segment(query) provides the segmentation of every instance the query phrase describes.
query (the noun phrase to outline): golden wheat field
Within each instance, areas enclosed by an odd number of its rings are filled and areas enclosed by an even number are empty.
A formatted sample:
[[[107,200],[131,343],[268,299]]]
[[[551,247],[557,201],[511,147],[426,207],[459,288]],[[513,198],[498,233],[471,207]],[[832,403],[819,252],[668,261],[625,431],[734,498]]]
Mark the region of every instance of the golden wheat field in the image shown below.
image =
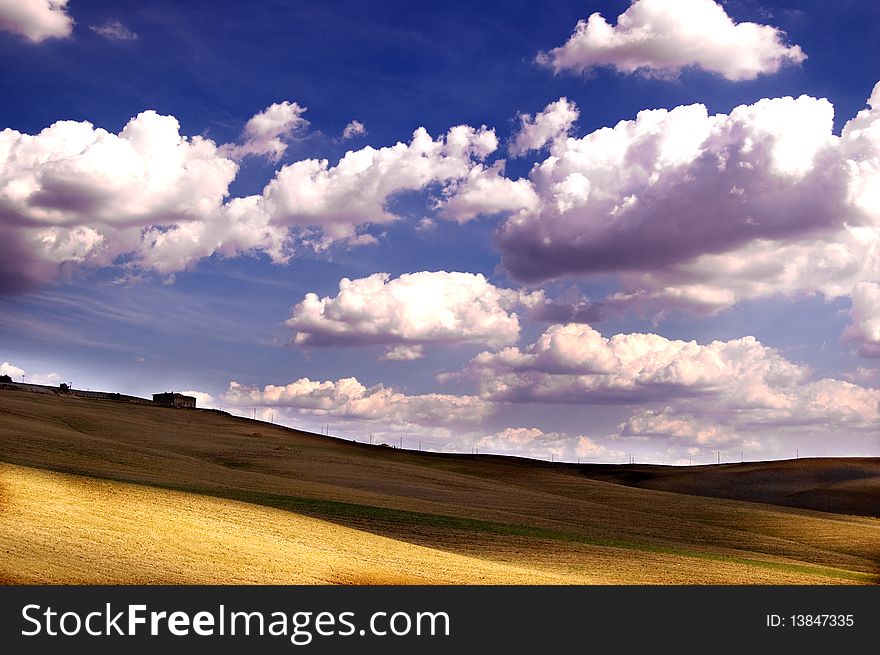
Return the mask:
[[[357,444],[212,412],[163,408],[5,390],[0,395],[0,514],[0,578],[9,583],[58,583],[627,584],[875,584],[880,578],[880,519],[630,486],[632,478],[613,480],[622,469],[583,467],[501,457],[421,453]],[[848,480],[844,486],[849,496],[864,487],[869,505],[877,470],[877,460],[853,461]],[[764,484],[778,495],[797,475],[768,468]],[[831,484],[808,490],[825,500],[839,491]],[[717,467],[693,467],[688,481],[702,474],[719,476]],[[736,478],[726,479],[722,491],[736,485]]]

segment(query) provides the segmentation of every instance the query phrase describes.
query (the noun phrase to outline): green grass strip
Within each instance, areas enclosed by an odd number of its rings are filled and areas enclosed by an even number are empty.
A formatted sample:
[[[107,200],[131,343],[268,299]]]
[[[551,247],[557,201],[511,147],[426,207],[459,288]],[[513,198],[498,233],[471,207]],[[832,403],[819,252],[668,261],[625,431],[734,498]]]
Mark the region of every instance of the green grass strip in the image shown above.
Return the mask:
[[[317,518],[378,523],[397,529],[413,526],[429,527],[444,529],[551,540],[671,555],[752,566],[768,569],[876,584],[880,582],[880,575],[814,565],[767,561],[621,540],[592,537],[581,534],[537,527],[396,509],[336,501],[237,490],[223,493],[223,497],[284,510]]]
[[[738,564],[788,572],[805,574],[872,584],[880,584],[880,575],[816,565],[775,562],[621,540],[593,537],[581,534],[536,527],[374,506],[338,501],[310,498],[236,489],[213,490],[187,485],[148,483],[112,476],[70,472],[61,470],[60,472],[137,485],[178,491],[250,503],[346,524],[360,522],[386,527],[388,532],[405,539],[402,528],[419,526],[462,531],[579,543],[595,546],[616,548]]]

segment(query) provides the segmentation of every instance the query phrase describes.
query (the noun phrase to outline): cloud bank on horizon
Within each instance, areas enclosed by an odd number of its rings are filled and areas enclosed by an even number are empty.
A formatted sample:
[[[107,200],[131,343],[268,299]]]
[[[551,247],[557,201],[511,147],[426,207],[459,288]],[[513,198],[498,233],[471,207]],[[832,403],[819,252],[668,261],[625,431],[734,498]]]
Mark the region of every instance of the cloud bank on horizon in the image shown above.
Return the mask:
[[[669,314],[714,322],[750,302],[815,297],[846,306],[846,324],[837,330],[838,347],[868,362],[880,356],[880,81],[862,108],[836,126],[833,102],[811,94],[766,96],[713,111],[708,103],[685,103],[619,115],[616,124],[582,130],[591,108],[565,94],[532,113],[509,109],[509,126],[447,122],[443,132],[409,124],[409,138],[384,145],[360,145],[370,133],[354,111],[331,129],[314,101],[276,100],[244,122],[228,141],[184,131],[182,118],[145,108],[114,131],[85,120],[61,119],[33,133],[9,127],[0,131],[0,299],[35,295],[73,280],[87,286],[98,272],[122,282],[173,283],[176,274],[196,273],[207,260],[222,266],[245,256],[270,263],[266,280],[280,279],[303,258],[344,258],[344,253],[403,252],[442,235],[489,224],[496,268],[468,270],[467,257],[451,257],[444,269],[417,266],[402,273],[374,262],[348,274],[302,280],[276,324],[288,329],[287,352],[304,360],[366,358],[385,382],[362,381],[354,375],[293,375],[270,385],[257,369],[204,391],[188,382],[200,401],[306,423],[332,418],[351,433],[424,440],[440,449],[479,449],[545,457],[617,460],[635,443],[652,443],[666,462],[721,448],[773,454],[799,433],[818,439],[837,433],[875,450],[880,414],[880,391],[853,374],[824,375],[747,331],[723,340],[672,339],[661,332]],[[701,71],[720,84],[743,84],[806,63],[806,55],[779,27],[734,19],[714,0],[634,0],[612,26],[598,11],[579,23],[564,45],[537,54],[538,70],[598,74],[605,68],[660,84],[680,84],[688,72]],[[33,49],[50,39],[77,39],[65,1],[0,2],[0,28]],[[551,429],[541,419],[567,407],[619,413],[609,430]],[[149,39],[110,17],[87,29],[111,42]],[[326,131],[349,150],[335,157],[301,155]],[[593,326],[601,321],[635,322],[650,319],[652,328],[603,334]],[[6,351],[2,370],[19,377],[30,367]],[[242,192],[260,171],[267,171],[256,193]],[[567,82],[589,86],[591,77]],[[451,246],[465,254],[470,243]]]

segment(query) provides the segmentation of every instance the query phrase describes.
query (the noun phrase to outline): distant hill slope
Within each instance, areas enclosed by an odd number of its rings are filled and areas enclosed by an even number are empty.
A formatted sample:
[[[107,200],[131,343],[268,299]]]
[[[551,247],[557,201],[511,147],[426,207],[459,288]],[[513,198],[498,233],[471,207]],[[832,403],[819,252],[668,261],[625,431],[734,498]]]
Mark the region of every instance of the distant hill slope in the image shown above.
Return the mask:
[[[640,584],[877,582],[880,578],[880,520],[625,486],[587,477],[581,467],[505,457],[421,453],[359,444],[217,413],[136,405],[3,390],[0,394],[0,460],[12,464],[141,485],[284,510],[292,518],[309,517],[410,545],[434,549],[563,581]],[[31,513],[34,546],[64,539],[69,527],[39,520]],[[17,490],[27,479],[0,471],[0,506],[28,494]],[[19,529],[10,524],[0,528],[0,544],[17,543]],[[9,549],[0,548],[0,569],[14,572],[18,565],[9,560]],[[64,497],[46,497],[46,516],[59,502],[64,513]],[[95,560],[96,553],[70,554],[71,559]],[[325,543],[328,554],[339,552],[339,544]],[[401,572],[405,575],[412,559],[401,558]],[[75,506],[91,507],[76,494]],[[90,514],[75,513],[77,524]],[[93,548],[99,553],[103,544],[96,538]]]
[[[691,467],[678,467],[643,465],[588,465],[579,467],[579,471],[592,479],[648,489],[767,503],[844,514],[880,517],[880,458],[805,458],[805,459]]]

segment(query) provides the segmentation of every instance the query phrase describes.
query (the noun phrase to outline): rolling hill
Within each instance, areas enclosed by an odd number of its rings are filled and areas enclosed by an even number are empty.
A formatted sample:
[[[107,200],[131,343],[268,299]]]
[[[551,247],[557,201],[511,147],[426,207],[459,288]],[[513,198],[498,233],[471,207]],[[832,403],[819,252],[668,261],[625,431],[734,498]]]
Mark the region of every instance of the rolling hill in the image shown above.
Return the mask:
[[[619,466],[591,465],[580,466],[578,471],[591,478],[641,488],[767,503],[844,514],[880,517],[880,458],[804,458],[806,459],[681,467],[640,465],[623,465]]]
[[[684,472],[686,483],[653,475],[667,489],[639,487],[616,467],[597,468],[502,457],[422,453],[358,444],[213,412],[164,408],[3,390],[0,401],[0,577],[13,582],[328,582],[697,584],[876,583],[880,577],[880,521],[874,518],[706,496],[734,482],[717,477],[724,469],[710,466]],[[750,500],[774,501],[789,482],[772,464],[751,466],[780,481],[766,497],[754,492]],[[827,484],[827,495],[847,496],[838,485]],[[863,477],[868,499],[877,475]],[[266,566],[241,566],[241,561],[270,561]],[[859,460],[867,469],[877,466],[877,460]],[[702,490],[693,480],[710,479]],[[819,469],[836,463],[813,462]]]

